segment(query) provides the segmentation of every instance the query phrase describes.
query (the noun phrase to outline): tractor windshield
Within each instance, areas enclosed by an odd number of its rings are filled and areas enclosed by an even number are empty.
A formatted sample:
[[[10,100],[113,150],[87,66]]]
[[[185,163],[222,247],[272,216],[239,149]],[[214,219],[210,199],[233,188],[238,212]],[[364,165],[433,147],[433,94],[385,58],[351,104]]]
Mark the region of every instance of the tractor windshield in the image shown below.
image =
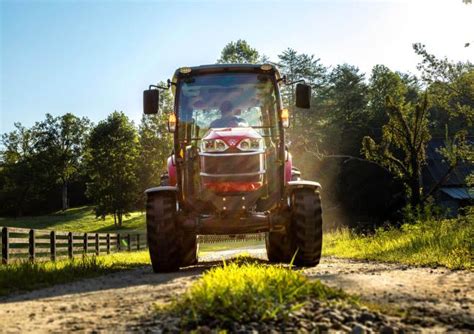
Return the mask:
[[[252,127],[265,136],[275,131],[278,124],[277,119],[277,107],[274,81],[271,75],[254,73],[219,73],[193,76],[183,79],[180,84],[178,106],[181,139],[199,139],[209,128],[246,127]]]

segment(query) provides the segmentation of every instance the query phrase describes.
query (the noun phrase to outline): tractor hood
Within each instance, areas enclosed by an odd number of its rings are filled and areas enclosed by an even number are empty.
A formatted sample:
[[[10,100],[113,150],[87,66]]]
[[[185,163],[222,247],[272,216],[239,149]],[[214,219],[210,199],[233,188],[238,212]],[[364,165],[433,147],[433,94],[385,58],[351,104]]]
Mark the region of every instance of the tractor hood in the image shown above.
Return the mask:
[[[210,129],[208,133],[204,136],[203,140],[212,140],[219,139],[224,141],[230,147],[236,147],[241,140],[249,138],[250,139],[261,139],[262,137],[256,130],[251,127],[237,127],[233,128],[220,128]]]

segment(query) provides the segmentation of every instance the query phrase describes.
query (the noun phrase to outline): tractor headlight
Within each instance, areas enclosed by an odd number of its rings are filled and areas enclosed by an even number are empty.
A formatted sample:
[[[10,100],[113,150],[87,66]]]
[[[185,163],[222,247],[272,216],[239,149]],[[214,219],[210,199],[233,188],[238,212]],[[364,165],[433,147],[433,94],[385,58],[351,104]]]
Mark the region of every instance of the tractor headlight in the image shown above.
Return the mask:
[[[240,141],[240,142],[237,146],[240,150],[245,151],[251,151],[262,150],[263,148],[263,139],[261,138],[248,138]]]
[[[211,139],[207,140],[203,140],[202,143],[201,147],[203,152],[222,152],[228,149],[228,146],[223,140],[219,139]]]

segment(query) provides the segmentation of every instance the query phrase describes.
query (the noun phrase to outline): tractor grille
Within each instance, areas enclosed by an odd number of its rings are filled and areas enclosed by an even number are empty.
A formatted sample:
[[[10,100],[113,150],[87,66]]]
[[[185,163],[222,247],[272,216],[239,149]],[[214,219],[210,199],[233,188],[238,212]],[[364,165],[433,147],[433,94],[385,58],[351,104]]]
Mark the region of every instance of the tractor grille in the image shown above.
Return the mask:
[[[261,166],[261,160],[262,154],[256,154],[254,155],[239,155],[213,156],[209,155],[205,156],[201,156],[201,172],[208,174],[230,174],[253,173],[263,170],[263,166]]]
[[[241,189],[246,189],[250,191],[255,190],[261,187],[265,170],[264,161],[264,152],[255,152],[248,154],[241,153],[213,154],[201,154],[201,179],[205,188],[212,189],[219,192],[238,191],[245,191]]]

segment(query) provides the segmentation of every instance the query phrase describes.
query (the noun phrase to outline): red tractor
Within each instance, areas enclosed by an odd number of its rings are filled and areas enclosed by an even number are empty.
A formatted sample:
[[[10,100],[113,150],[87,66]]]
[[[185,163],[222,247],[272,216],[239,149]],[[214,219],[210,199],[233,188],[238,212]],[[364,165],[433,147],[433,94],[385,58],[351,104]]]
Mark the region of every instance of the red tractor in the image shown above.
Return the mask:
[[[154,114],[158,112],[159,90],[172,88],[174,98],[174,112],[169,115],[168,130],[174,133],[174,150],[168,161],[168,170],[160,185],[146,190],[147,199],[146,212],[148,242],[153,271],[158,272],[176,271],[181,267],[197,263],[197,234],[238,234],[266,232],[266,247],[269,261],[288,263],[294,258],[294,264],[302,266],[314,266],[319,263],[322,243],[322,213],[320,195],[320,185],[316,182],[300,180],[299,173],[292,165],[292,157],[285,144],[285,130],[289,125],[289,112],[283,106],[279,88],[287,82],[273,65],[220,64],[194,67],[184,67],[177,70],[172,80],[168,80],[168,87],[151,86],[144,93],[144,114]],[[296,86],[296,108],[310,108],[311,87],[299,82]]]

